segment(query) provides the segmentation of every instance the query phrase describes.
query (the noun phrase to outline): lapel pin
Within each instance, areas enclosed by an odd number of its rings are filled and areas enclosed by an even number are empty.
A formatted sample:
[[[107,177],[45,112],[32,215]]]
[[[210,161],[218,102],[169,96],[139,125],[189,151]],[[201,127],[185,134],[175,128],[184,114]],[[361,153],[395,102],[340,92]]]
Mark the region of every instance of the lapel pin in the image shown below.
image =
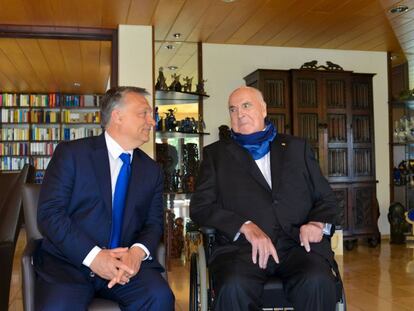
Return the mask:
[[[282,146],[286,146],[286,143],[282,142],[281,144]]]

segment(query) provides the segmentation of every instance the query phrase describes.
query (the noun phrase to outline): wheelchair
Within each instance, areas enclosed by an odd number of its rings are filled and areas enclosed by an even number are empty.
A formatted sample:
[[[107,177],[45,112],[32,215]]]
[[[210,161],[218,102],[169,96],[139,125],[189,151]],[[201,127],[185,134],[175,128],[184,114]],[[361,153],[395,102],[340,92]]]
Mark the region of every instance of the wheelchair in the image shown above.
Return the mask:
[[[202,242],[197,248],[197,252],[193,252],[190,257],[190,286],[189,311],[208,311],[212,310],[214,298],[214,277],[208,271],[208,258],[210,257],[216,237],[214,228],[201,227],[199,230],[203,237]],[[287,299],[284,293],[282,281],[276,277],[272,277],[264,284],[263,303],[263,311],[290,310],[294,310],[293,306]],[[337,299],[336,311],[346,311],[346,303],[344,290],[339,277],[337,283]]]

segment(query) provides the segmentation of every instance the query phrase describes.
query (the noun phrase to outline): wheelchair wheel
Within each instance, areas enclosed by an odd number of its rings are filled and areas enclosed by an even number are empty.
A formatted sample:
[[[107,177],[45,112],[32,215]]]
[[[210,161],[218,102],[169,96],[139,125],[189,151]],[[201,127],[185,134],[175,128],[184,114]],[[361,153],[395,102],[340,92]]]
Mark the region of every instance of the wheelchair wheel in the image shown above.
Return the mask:
[[[189,311],[208,311],[208,294],[207,281],[208,283],[207,275],[206,256],[205,258],[204,246],[200,245],[197,252],[192,254],[190,260],[190,290]]]

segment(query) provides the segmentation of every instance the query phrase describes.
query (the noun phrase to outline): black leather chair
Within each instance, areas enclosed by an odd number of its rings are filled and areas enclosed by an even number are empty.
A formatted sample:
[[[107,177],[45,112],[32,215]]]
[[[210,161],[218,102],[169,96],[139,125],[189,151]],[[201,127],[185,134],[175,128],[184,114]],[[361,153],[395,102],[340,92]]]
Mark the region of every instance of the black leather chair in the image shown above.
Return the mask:
[[[7,310],[9,301],[10,286],[15,248],[22,220],[23,219],[21,209],[22,201],[21,190],[22,186],[32,175],[33,171],[33,167],[27,164],[20,172],[6,173],[0,173],[0,276],[0,310]]]
[[[32,255],[41,241],[42,236],[38,229],[37,222],[37,206],[41,185],[35,184],[25,184],[23,187],[23,204],[26,228],[27,242],[22,258],[22,269],[23,303],[25,311],[30,311],[34,310],[35,286],[35,272],[33,266]],[[118,304],[109,300],[99,298],[95,298],[89,307],[89,311],[111,311],[120,310]],[[162,243],[157,250],[157,258],[161,265],[165,268],[165,249]],[[165,279],[168,278],[165,271],[163,275]]]
[[[211,310],[214,297],[214,276],[208,273],[208,259],[211,254],[215,240],[216,229],[208,227],[203,227],[199,229],[203,237],[203,244],[199,245],[197,252],[192,254],[190,260],[190,295],[189,302],[190,306],[189,311],[206,311]],[[272,277],[264,284],[263,301],[264,303],[263,310],[294,310],[293,305],[285,297],[282,280],[277,277]],[[346,311],[346,303],[345,296],[341,280],[338,276],[337,283],[337,302],[336,311]]]

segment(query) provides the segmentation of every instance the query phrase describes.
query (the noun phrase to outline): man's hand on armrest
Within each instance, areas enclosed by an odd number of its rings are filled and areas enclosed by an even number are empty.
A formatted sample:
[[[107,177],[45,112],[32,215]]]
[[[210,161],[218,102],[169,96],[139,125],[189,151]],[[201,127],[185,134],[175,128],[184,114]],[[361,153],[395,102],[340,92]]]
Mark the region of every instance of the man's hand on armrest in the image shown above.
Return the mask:
[[[267,266],[268,259],[271,255],[273,257],[276,263],[279,263],[279,259],[275,248],[271,240],[255,223],[249,222],[242,225],[239,232],[245,235],[246,239],[251,243],[252,247],[252,260],[255,264],[258,262],[260,268],[265,269]],[[257,256],[260,257],[257,262]]]
[[[305,224],[300,227],[300,236],[301,246],[303,246],[307,252],[310,252],[311,248],[309,243],[318,243],[322,240],[323,236],[323,232],[324,224],[321,222],[316,222],[312,221],[306,224]]]

